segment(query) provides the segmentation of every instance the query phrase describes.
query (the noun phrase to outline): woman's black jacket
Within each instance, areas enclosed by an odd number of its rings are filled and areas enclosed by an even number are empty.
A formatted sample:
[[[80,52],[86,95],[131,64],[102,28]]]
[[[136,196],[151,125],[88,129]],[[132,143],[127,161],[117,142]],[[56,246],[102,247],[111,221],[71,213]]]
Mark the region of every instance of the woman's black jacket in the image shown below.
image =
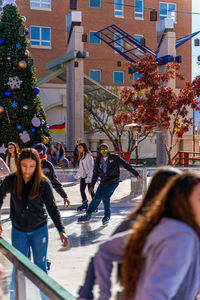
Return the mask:
[[[27,187],[22,189],[23,192],[22,199],[20,199],[13,194],[13,185],[16,174],[9,174],[4,180],[0,186],[0,209],[7,193],[11,193],[10,206],[10,216],[13,226],[17,229],[24,232],[31,232],[43,226],[47,223],[48,216],[47,212],[48,212],[56,227],[59,232],[65,232],[64,227],[62,223],[60,214],[55,202],[51,186],[47,178],[45,183],[41,183],[41,189],[40,195],[31,200],[26,196],[27,192]]]

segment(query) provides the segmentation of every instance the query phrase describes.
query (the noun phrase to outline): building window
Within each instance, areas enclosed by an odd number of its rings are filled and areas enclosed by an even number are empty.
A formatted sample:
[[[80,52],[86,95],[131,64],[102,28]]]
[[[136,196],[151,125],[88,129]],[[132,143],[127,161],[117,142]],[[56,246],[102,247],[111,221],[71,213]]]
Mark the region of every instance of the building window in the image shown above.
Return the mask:
[[[100,8],[101,6],[101,0],[90,0],[90,7],[95,7]]]
[[[30,0],[30,6],[31,8],[46,9],[51,9],[51,0]]]
[[[145,36],[141,35],[134,35],[134,38],[139,42],[141,42],[141,39]],[[134,50],[134,53],[138,55],[141,54],[143,54],[143,52],[139,50],[135,49],[137,50]]]
[[[99,70],[90,70],[89,72],[89,76],[94,80],[98,82],[102,81],[101,80],[101,71]]]
[[[135,72],[134,73],[134,81],[135,81],[139,78],[141,78],[142,74],[143,73]]]
[[[120,17],[123,16],[123,1],[125,0],[114,0],[114,14],[116,17]]]
[[[138,19],[143,19],[143,0],[135,0],[135,18]]]
[[[47,27],[31,26],[30,35],[30,42],[31,46],[47,47],[51,47],[51,28]]]
[[[124,82],[124,72],[122,71],[114,71],[113,76],[113,82],[116,84],[120,84],[118,83],[123,84]]]
[[[174,3],[170,3],[160,2],[160,20],[163,19],[168,18],[172,18],[176,23],[176,4]]]
[[[121,52],[123,52],[123,41],[122,37],[124,37],[119,33],[115,33],[114,36],[114,47],[116,48]],[[114,52],[118,53],[117,51]]]
[[[90,31],[89,35],[90,39],[90,44],[100,44],[101,40],[97,37],[95,35],[96,31]]]

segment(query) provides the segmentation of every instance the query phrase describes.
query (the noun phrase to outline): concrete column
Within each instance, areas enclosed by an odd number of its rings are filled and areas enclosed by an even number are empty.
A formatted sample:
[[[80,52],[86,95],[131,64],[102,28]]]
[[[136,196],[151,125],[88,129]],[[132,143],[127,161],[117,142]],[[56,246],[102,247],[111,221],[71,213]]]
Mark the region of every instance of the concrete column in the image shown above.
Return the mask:
[[[171,31],[170,31],[163,33],[162,39],[159,50],[158,57],[158,58],[167,55],[171,55],[175,57],[176,55],[176,47],[175,49],[176,36],[175,32]],[[168,136],[166,131],[163,135],[158,128],[158,131],[156,137],[156,148],[157,166],[166,165],[167,163],[167,156],[164,144],[164,142],[168,141]],[[175,79],[171,79],[167,84],[167,86],[169,86],[173,89],[175,89]],[[163,66],[159,66],[159,73],[161,73],[165,71],[166,67],[166,65],[161,65]]]
[[[84,134],[84,76],[83,78],[84,73],[83,58],[78,58],[71,61],[67,64],[66,70],[67,88],[67,127],[66,125],[67,131],[67,146],[68,150],[73,150],[75,146],[75,142],[77,138],[83,138]],[[68,47],[68,53],[74,50],[79,51],[83,54],[83,44],[82,40],[83,28],[82,26],[74,26],[71,34],[70,41]],[[78,66],[74,65],[78,62]]]

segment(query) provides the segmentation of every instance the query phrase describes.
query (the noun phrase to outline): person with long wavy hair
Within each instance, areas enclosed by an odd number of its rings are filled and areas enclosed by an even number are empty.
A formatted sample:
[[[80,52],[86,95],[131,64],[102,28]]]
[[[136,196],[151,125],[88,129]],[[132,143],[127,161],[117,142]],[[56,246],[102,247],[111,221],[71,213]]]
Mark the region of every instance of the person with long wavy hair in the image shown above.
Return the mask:
[[[94,269],[94,257],[91,258],[88,266],[83,285],[80,288],[78,294],[80,300],[89,300],[93,299],[93,288],[95,284],[95,272],[98,272],[100,266],[104,266],[104,262],[106,264],[104,276],[107,285],[105,290],[109,290],[109,286],[112,269],[114,260],[118,262],[118,280],[121,281],[121,273],[123,254],[125,247],[125,243],[130,233],[130,230],[135,222],[139,216],[146,212],[153,202],[155,197],[157,196],[169,180],[174,176],[182,173],[179,169],[171,167],[163,167],[158,169],[153,176],[146,192],[141,202],[138,207],[134,208],[122,222],[117,227],[113,233],[113,237],[111,237],[100,245],[95,258],[95,270]],[[123,232],[128,231],[124,234],[120,235],[119,233]]]
[[[122,299],[146,300],[155,299],[163,300],[171,299],[184,300],[195,299],[199,291],[200,285],[199,279],[200,277],[200,176],[196,173],[186,172],[181,175],[175,176],[167,185],[158,196],[150,210],[134,224],[133,230],[128,239],[124,254],[122,278],[122,283],[124,288]]]
[[[68,241],[59,211],[56,205],[51,186],[48,180],[44,175],[42,170],[40,158],[38,152],[34,149],[30,148],[22,149],[22,150],[19,156],[19,161],[16,172],[9,175],[4,179],[0,187],[0,209],[7,193],[11,193],[10,210],[10,216],[12,224],[12,245],[26,256],[28,256],[29,248],[31,247],[35,264],[47,273],[47,263],[46,259],[47,255],[48,237],[48,227],[47,223],[48,219],[47,211],[48,212],[54,223],[59,233],[64,248],[68,246]],[[11,299],[15,299],[15,289],[12,287]],[[0,236],[2,232],[2,228],[0,224]],[[12,284],[14,284],[14,271],[13,276]]]
[[[8,166],[11,173],[13,173],[17,171],[18,158],[19,158],[18,148],[16,144],[13,142],[9,142],[7,148],[8,146],[8,150],[6,158],[6,163]]]

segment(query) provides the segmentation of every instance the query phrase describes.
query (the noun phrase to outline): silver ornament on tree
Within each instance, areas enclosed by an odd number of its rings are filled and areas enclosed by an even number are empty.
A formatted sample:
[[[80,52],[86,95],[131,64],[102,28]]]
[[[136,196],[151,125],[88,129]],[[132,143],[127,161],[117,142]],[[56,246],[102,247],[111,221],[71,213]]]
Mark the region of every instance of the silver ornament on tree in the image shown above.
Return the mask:
[[[8,87],[9,85],[11,89],[18,89],[20,88],[23,81],[18,78],[20,77],[16,76],[14,77],[9,77],[9,81],[7,83]]]
[[[31,121],[32,125],[35,127],[39,127],[41,123],[41,121],[35,114]]]

